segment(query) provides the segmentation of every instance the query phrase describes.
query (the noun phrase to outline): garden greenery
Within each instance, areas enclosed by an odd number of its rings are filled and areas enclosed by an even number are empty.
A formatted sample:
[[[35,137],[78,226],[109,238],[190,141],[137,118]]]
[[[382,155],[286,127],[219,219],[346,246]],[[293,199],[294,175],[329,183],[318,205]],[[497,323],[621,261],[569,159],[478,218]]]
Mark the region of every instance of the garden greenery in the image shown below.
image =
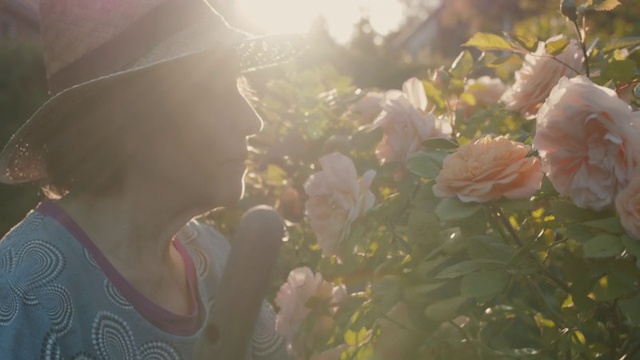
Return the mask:
[[[409,78],[400,89],[361,90],[330,67],[287,72],[286,78],[270,82],[255,103],[268,125],[252,140],[252,166],[247,177],[247,203],[275,203],[289,226],[272,298],[278,310],[277,330],[286,336],[297,359],[640,359],[640,188],[640,100],[640,37],[636,33],[624,38],[591,38],[588,18],[598,11],[608,11],[620,5],[616,0],[563,1],[559,8],[570,31],[543,39],[522,30],[506,34],[477,33],[468,40],[454,63],[431,71],[430,76]]]

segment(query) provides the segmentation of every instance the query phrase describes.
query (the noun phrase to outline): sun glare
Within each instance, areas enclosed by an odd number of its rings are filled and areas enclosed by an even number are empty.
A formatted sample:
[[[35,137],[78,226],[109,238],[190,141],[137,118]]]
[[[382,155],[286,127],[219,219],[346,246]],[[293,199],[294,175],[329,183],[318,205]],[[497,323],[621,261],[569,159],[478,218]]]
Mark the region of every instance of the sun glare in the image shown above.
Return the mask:
[[[315,19],[320,15],[324,16],[327,21],[330,34],[340,43],[345,43],[350,39],[355,25],[363,15],[368,16],[373,30],[382,35],[397,29],[403,17],[402,5],[396,0],[237,0],[238,12],[255,26],[268,33],[306,33]]]

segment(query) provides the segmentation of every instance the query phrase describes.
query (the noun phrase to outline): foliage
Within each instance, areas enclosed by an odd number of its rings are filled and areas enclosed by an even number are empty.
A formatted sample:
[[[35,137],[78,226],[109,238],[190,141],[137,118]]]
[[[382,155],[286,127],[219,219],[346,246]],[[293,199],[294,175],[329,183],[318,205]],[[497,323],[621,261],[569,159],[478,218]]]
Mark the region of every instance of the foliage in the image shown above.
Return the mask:
[[[368,91],[356,88],[350,78],[341,75],[329,66],[301,68],[291,65],[281,79],[269,82],[259,93],[255,104],[266,123],[264,132],[251,139],[252,163],[247,179],[247,195],[241,207],[264,202],[275,205],[287,220],[288,233],[273,289],[273,297],[291,269],[306,265],[336,285],[346,285],[349,297],[330,313],[325,302],[309,301],[306,306],[311,310],[303,323],[301,333],[312,333],[318,319],[331,313],[333,324],[329,332],[306,340],[302,359],[343,344],[342,359],[383,358],[385,340],[402,333],[405,359],[559,359],[640,359],[640,292],[637,285],[640,278],[640,243],[628,234],[612,204],[600,211],[578,207],[569,196],[560,195],[547,176],[532,197],[466,203],[455,197],[437,197],[432,189],[448,155],[488,134],[505,135],[521,143],[532,145],[537,124],[497,102],[485,104],[465,85],[475,74],[492,74],[508,83],[541,41],[556,33],[535,34],[518,23],[510,34],[477,33],[470,38],[455,62],[432,71],[432,76],[422,79],[430,113],[451,120],[454,130],[452,137],[428,139],[405,163],[379,161],[375,150],[385,135],[377,125],[363,125],[354,106]],[[377,174],[370,188],[376,196],[376,205],[350,225],[350,233],[342,241],[342,253],[324,257],[304,213],[306,180],[319,170],[318,158],[337,151],[352,159],[359,175],[372,168]],[[587,64],[580,72],[595,83],[612,89],[635,109],[640,105],[638,86],[640,79],[640,34],[628,32],[622,37],[593,39],[585,25],[595,13],[617,7],[616,1],[589,1],[563,7],[565,36],[576,39],[588,53]],[[558,39],[545,43],[546,58],[553,59],[568,49],[569,39]],[[406,305],[405,318],[397,317],[396,305]],[[213,215],[230,220],[237,211]],[[539,157],[536,148],[528,156]]]

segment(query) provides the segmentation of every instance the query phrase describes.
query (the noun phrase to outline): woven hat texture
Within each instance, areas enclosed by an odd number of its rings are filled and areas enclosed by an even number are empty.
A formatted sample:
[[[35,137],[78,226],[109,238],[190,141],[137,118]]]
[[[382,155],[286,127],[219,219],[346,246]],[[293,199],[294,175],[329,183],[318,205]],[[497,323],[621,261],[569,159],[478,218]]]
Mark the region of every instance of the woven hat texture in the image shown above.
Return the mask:
[[[0,153],[0,182],[13,184],[39,180],[47,177],[43,159],[44,139],[55,135],[55,131],[80,119],[70,119],[69,115],[86,99],[106,88],[132,76],[152,73],[168,66],[177,66],[188,59],[222,51],[236,51],[239,72],[252,71],[290,59],[303,49],[302,40],[299,36],[283,35],[253,37],[229,26],[221,16],[204,0],[40,0],[40,26],[46,71],[51,97],[16,133]]]

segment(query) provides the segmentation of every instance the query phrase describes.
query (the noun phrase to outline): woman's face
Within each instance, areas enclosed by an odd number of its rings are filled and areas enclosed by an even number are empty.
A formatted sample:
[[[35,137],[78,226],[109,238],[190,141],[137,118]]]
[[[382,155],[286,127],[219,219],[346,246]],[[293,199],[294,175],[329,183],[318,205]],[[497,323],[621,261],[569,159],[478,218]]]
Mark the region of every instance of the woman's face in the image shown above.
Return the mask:
[[[184,84],[176,86],[168,85],[171,89],[163,98],[163,104],[157,104],[165,121],[156,129],[152,130],[153,144],[150,152],[151,172],[153,177],[160,176],[168,190],[179,200],[183,200],[203,211],[236,203],[243,193],[243,178],[247,156],[247,137],[256,133],[261,129],[262,121],[239,91],[236,74],[232,72],[216,71],[210,76],[198,76],[192,79],[184,79]]]

